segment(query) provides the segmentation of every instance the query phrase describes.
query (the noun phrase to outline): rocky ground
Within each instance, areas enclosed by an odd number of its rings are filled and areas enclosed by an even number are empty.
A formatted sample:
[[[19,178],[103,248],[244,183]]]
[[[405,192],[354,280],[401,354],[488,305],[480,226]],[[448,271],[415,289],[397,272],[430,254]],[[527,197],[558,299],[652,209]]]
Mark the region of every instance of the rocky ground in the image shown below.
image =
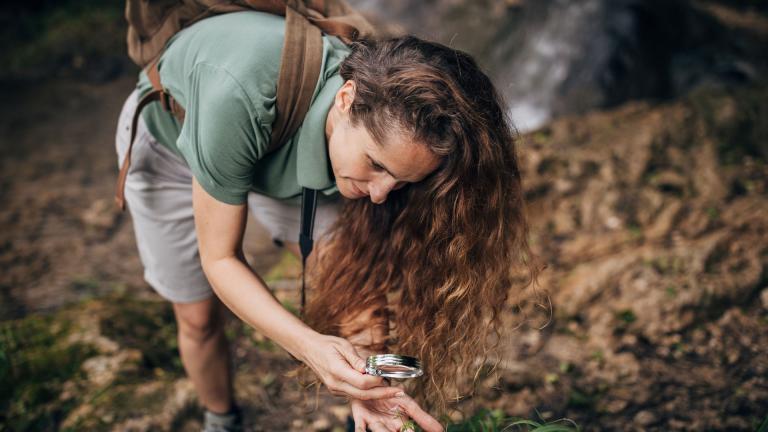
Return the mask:
[[[663,105],[631,104],[617,110],[561,120],[524,138],[527,185],[535,245],[549,265],[540,283],[551,293],[552,319],[545,331],[523,331],[511,345],[503,367],[505,403],[519,415],[535,407],[578,420],[583,426],[603,430],[754,430],[768,411],[768,358],[765,350],[768,334],[768,216],[766,146],[768,113],[761,101],[766,95],[765,85],[748,88],[701,90],[680,101]]]
[[[768,411],[768,279],[768,213],[766,151],[765,85],[736,89],[704,89],[680,101],[663,105],[629,104],[617,110],[564,119],[520,139],[535,249],[549,265],[540,280],[541,293],[548,292],[551,305],[530,316],[525,326],[513,331],[495,374],[488,374],[475,396],[462,403],[467,412],[483,407],[530,418],[571,418],[588,430],[754,430]],[[193,430],[199,414],[189,382],[183,378],[174,345],[174,330],[170,310],[142,281],[129,218],[114,211],[110,202],[116,169],[112,146],[112,128],[123,96],[131,89],[130,78],[102,84],[60,83],[20,91],[4,108],[2,175],[0,250],[3,319],[0,335],[4,430]],[[329,430],[342,425],[347,412],[343,403],[321,392],[304,391],[296,380],[286,377],[295,366],[283,352],[233,320],[230,333],[236,342],[238,394],[249,416],[251,430]],[[247,248],[250,261],[266,275],[286,303],[295,300],[296,263],[273,248],[252,223]]]

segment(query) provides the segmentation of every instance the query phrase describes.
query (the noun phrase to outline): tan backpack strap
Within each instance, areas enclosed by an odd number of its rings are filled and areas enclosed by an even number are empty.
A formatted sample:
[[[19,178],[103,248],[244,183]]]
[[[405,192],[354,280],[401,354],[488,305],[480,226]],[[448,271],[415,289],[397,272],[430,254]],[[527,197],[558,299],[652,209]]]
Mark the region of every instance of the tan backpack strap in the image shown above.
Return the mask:
[[[266,152],[272,152],[288,139],[293,136],[302,123],[311,103],[320,73],[322,61],[322,35],[319,28],[311,24],[305,16],[306,9],[302,1],[292,0],[286,2],[286,31],[277,88],[277,115],[273,127],[270,144]]]
[[[161,100],[162,91],[154,90],[143,97],[138,103],[132,119],[131,128],[130,142],[119,173],[115,194],[115,201],[120,210],[125,210],[125,202],[124,191],[128,173],[130,166],[132,149],[137,133],[138,124],[141,112],[144,107],[151,102]]]
[[[185,110],[168,91],[165,90],[160,81],[159,66],[159,58],[154,60],[145,68],[145,72],[154,90],[162,93],[159,99],[164,110],[169,112],[176,117],[179,121],[183,123],[185,116]]]
[[[344,43],[348,44],[360,39],[365,39],[377,37],[377,32],[370,22],[344,0],[307,0],[307,4],[309,9],[307,16],[310,22],[320,28],[324,33],[339,37]]]
[[[131,126],[131,133],[129,145],[119,173],[116,189],[115,198],[116,203],[121,210],[125,209],[124,191],[131,160],[132,148],[136,137],[139,119],[142,111],[147,104],[156,101],[160,101],[164,109],[170,112],[182,122],[184,121],[185,111],[167,91],[163,87],[160,81],[159,68],[159,58],[149,63],[145,69],[145,72],[153,88],[151,92],[145,95],[138,103],[133,115]]]
[[[145,72],[152,86],[155,90],[164,91],[160,80],[159,69],[159,64],[160,58],[158,58],[149,63],[145,69]]]

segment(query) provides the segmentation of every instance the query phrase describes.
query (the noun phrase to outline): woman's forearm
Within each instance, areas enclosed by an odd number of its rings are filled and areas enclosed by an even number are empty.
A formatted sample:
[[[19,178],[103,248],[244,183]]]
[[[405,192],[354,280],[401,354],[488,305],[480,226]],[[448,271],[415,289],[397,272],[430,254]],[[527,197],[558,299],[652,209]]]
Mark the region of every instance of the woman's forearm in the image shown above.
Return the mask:
[[[317,333],[288,311],[275,299],[261,278],[251,270],[245,262],[235,256],[231,256],[202,264],[206,275],[220,299],[239,317],[264,335],[277,343],[298,359],[303,360],[304,354],[303,350]]]

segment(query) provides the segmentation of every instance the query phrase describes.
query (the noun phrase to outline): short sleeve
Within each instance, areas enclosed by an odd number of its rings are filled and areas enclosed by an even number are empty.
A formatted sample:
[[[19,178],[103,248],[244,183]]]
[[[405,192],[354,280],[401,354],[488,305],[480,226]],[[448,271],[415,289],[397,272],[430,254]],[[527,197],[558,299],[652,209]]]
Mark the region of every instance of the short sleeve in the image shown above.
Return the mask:
[[[255,109],[241,85],[225,70],[214,65],[201,63],[196,65],[189,76],[189,90],[184,104],[186,116],[177,144],[199,184],[213,197],[222,202],[235,205],[245,203],[251,186],[256,162],[263,156],[266,146],[266,133],[260,123]]]

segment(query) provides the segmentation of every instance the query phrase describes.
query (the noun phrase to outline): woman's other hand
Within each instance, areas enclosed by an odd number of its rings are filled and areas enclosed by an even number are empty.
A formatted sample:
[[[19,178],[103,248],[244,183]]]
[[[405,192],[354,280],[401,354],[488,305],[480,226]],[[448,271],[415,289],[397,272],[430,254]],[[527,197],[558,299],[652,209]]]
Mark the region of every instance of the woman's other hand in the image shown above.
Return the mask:
[[[365,360],[359,356],[352,344],[345,339],[326,335],[320,335],[307,343],[304,348],[302,358],[305,364],[311,368],[328,388],[332,394],[362,400],[393,398],[401,389],[386,386],[382,378],[365,374]]]
[[[368,430],[375,432],[400,432],[405,422],[411,419],[426,432],[444,432],[443,427],[438,421],[426,412],[411,398],[403,393],[403,395],[385,399],[369,400],[358,400],[352,399],[350,403],[355,424],[355,432],[364,432]]]

